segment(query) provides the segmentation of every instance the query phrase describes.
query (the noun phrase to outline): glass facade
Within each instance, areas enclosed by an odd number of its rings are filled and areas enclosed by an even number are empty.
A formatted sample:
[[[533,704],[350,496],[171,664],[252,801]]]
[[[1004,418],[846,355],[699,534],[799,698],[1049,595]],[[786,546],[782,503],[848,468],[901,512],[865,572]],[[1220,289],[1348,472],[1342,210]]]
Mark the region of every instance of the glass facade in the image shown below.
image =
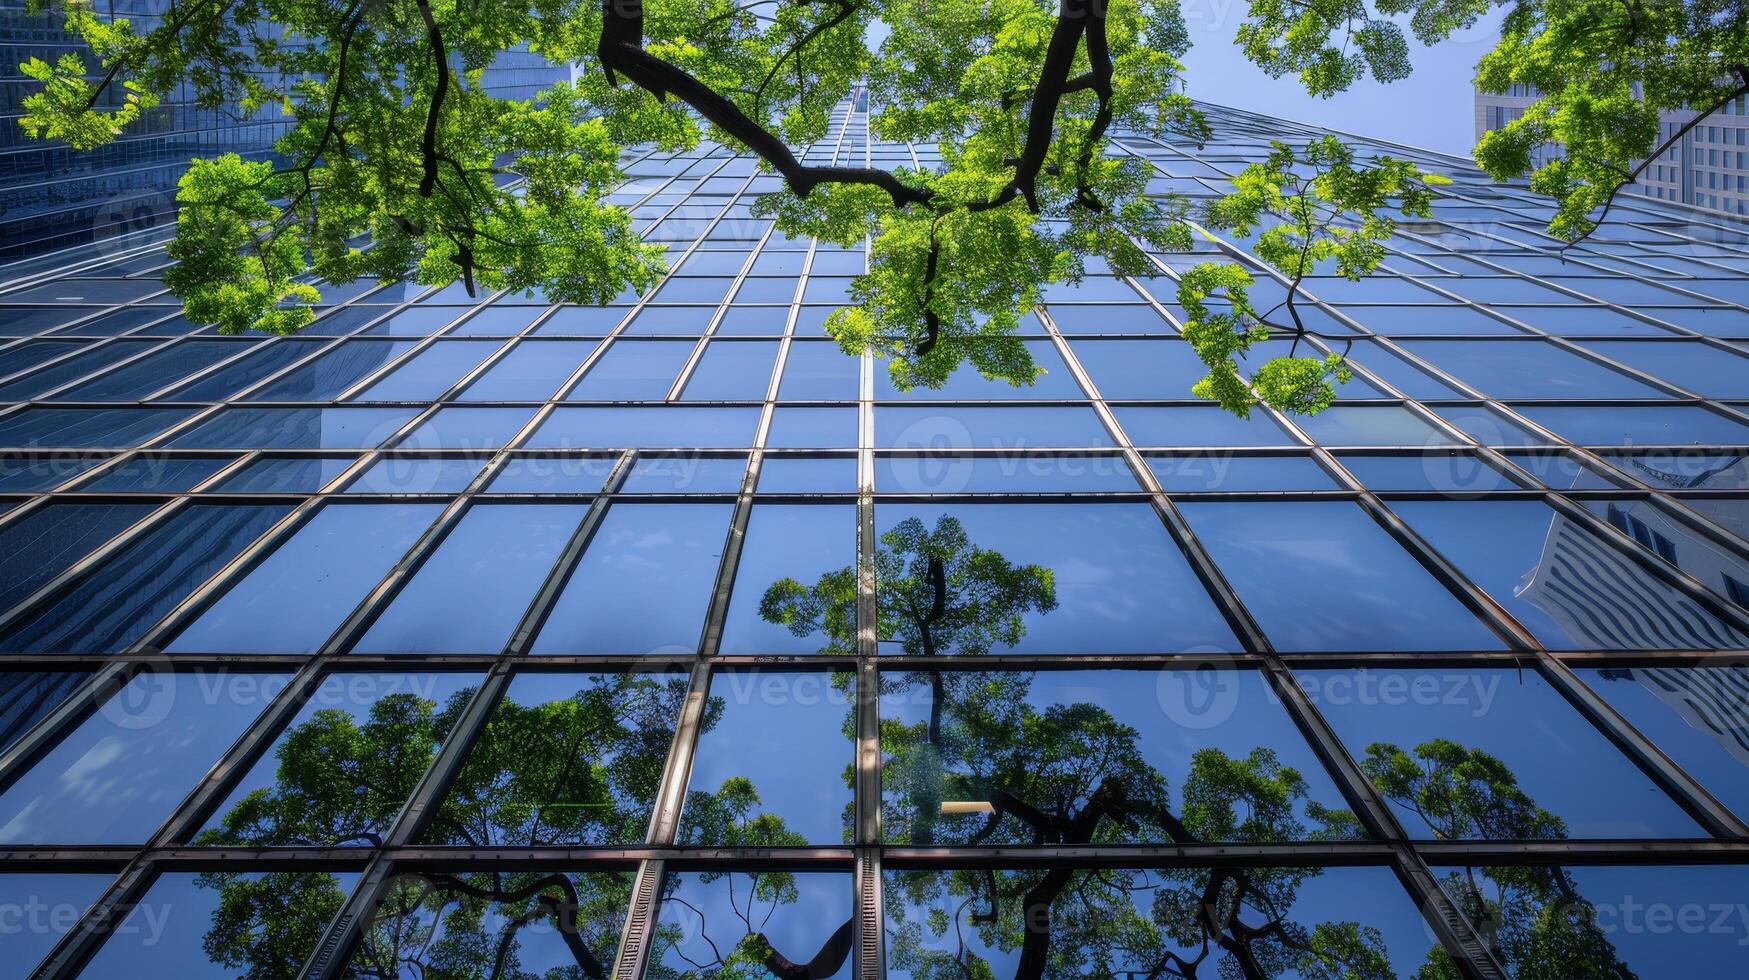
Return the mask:
[[[1213,258],[1256,264],[1240,240],[1155,255],[1156,274],[1051,287],[1024,335],[1047,374],[1031,389],[955,375],[941,391],[896,391],[879,363],[844,356],[820,329],[865,253],[784,238],[750,211],[777,180],[721,148],[633,154],[618,199],[669,252],[673,273],[649,294],[595,309],[376,282],[329,290],[321,317],[299,337],[229,337],[184,320],[159,281],[162,253],[0,268],[0,916],[6,976],[163,976],[924,977],[1732,976],[1749,970],[1749,667],[1749,228],[1629,199],[1591,240],[1565,251],[1540,231],[1549,207],[1448,157],[1366,143],[1452,177],[1429,220],[1402,226],[1371,279],[1308,278],[1304,350],[1346,353],[1356,377],[1322,415],[1233,417],[1189,396],[1200,367],[1180,337],[1174,275]],[[1115,145],[1155,166],[1154,191],[1209,197],[1274,140],[1319,136],[1291,123],[1213,108],[1220,139],[1200,147],[1125,135]],[[846,104],[809,161],[928,166],[933,149],[871,141],[865,112]]]

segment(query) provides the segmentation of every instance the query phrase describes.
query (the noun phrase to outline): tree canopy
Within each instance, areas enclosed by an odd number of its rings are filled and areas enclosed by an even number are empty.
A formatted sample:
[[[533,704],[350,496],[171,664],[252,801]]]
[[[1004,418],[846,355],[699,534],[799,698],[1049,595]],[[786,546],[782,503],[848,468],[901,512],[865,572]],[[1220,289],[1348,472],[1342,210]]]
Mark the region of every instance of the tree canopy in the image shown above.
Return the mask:
[[[26,98],[20,122],[29,134],[88,150],[122,136],[173,91],[190,92],[198,105],[288,116],[275,161],[224,156],[196,161],[182,181],[170,284],[194,320],[286,334],[309,323],[321,286],[365,277],[539,292],[555,302],[596,303],[655,284],[665,270],[661,245],[642,241],[628,211],[610,198],[627,147],[687,148],[706,138],[755,154],[783,185],[757,204],[783,234],[870,245],[870,267],[826,326],[846,352],[883,355],[898,385],[940,385],[961,364],[1010,384],[1030,384],[1039,370],[1014,332],[1048,285],[1091,272],[1154,273],[1148,250],[1185,249],[1198,231],[1259,228],[1291,302],[1303,275],[1330,259],[1339,275],[1362,276],[1376,266],[1391,213],[1426,215],[1429,177],[1400,159],[1361,159],[1337,140],[1280,148],[1212,205],[1148,194],[1149,163],[1113,148],[1113,133],[1132,131],[1200,142],[1212,136],[1209,121],[1186,95],[1181,60],[1191,41],[1176,0],[491,0],[174,0],[162,21],[143,27],[78,0],[66,4],[67,25],[91,50],[22,66],[42,87]],[[1550,228],[1569,239],[1584,235],[1657,149],[1659,113],[1687,105],[1712,110],[1749,91],[1749,33],[1742,4],[1709,0],[1657,4],[1531,0],[1250,0],[1234,41],[1265,74],[1298,76],[1310,92],[1329,97],[1368,75],[1389,82],[1410,72],[1410,38],[1435,44],[1504,6],[1504,36],[1477,68],[1482,89],[1532,85],[1542,95],[1527,114],[1479,143],[1477,160],[1498,179],[1529,174],[1533,149],[1558,143],[1566,155],[1535,172],[1532,185],[1560,202]],[[1346,377],[1338,356],[1295,351],[1240,372],[1246,353],[1273,329],[1309,333],[1289,303],[1286,323],[1250,308],[1243,291],[1255,270],[1219,262],[1185,276],[1186,333],[1211,372],[1195,391],[1241,414],[1259,400],[1293,412],[1319,411]],[[939,166],[882,169],[798,152],[828,135],[835,104],[866,90],[876,137],[937,146]],[[576,70],[533,100],[500,99],[482,86],[482,72],[504,51],[521,46]]]

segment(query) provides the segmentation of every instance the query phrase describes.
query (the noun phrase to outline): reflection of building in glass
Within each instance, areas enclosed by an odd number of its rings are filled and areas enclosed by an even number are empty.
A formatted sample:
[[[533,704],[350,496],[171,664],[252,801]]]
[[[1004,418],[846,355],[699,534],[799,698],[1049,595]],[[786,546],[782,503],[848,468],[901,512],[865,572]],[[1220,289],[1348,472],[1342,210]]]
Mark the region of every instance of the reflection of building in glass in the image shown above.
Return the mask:
[[[1537,605],[1562,625],[1571,636],[1588,641],[1580,645],[1602,649],[1626,648],[1712,649],[1737,647],[1741,637],[1721,630],[1719,623],[1690,597],[1663,587],[1625,555],[1560,512],[1551,514],[1550,524],[1538,564],[1528,574],[1516,593]]]
[[[1613,680],[1633,679],[1673,711],[1689,726],[1707,735],[1741,764],[1749,767],[1749,672],[1741,669],[1693,669],[1644,666],[1627,669],[1605,669],[1599,673]]]
[[[25,96],[39,90],[41,84],[20,74],[17,66],[33,57],[52,62],[69,51],[85,52],[88,62],[96,62],[82,43],[62,29],[62,14],[51,5],[42,13],[27,13],[24,0],[0,0],[0,117],[0,234],[0,259],[15,258],[115,235],[145,233],[167,226],[179,178],[191,158],[236,153],[253,160],[268,157],[287,123],[282,109],[272,100],[252,117],[243,118],[236,104],[210,109],[196,107],[186,86],[168,95],[112,143],[87,152],[76,152],[63,144],[30,139],[15,122]],[[506,52],[482,76],[483,87],[509,98],[530,99],[541,89],[570,77],[570,71],[522,48]],[[130,20],[141,34],[159,26],[170,0],[113,0],[103,10]],[[119,88],[105,92],[111,102],[119,98]]]

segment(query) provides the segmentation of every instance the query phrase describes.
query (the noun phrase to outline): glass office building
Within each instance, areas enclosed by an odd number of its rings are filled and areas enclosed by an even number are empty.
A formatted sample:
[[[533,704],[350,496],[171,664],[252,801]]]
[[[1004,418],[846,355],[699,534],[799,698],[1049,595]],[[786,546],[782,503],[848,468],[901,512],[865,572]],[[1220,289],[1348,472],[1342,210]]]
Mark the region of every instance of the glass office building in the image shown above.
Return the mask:
[[[959,374],[940,391],[896,391],[880,364],[843,355],[820,327],[866,262],[863,252],[784,238],[750,210],[777,182],[723,148],[635,155],[618,198],[671,253],[673,274],[649,294],[595,309],[367,282],[328,290],[322,316],[298,337],[224,336],[184,320],[162,285],[159,246],[0,268],[0,886],[1,976],[935,977],[1734,976],[1749,970],[1749,671],[1749,349],[1749,227],[1659,201],[1622,201],[1594,239],[1564,251],[1541,231],[1549,206],[1449,158],[1371,142],[1452,177],[1429,220],[1402,225],[1375,277],[1308,280],[1317,332],[1300,349],[1346,352],[1356,376],[1322,415],[1233,417],[1189,396],[1201,369],[1179,336],[1174,275],[1202,260],[1252,261],[1240,239],[1157,256],[1155,275],[1052,287],[1024,331],[1044,377],[1022,389]],[[1319,136],[1295,124],[1215,108],[1218,140],[1200,147],[1133,136],[1116,144],[1155,166],[1157,192],[1208,197],[1276,140]],[[846,105],[809,160],[928,165],[932,149],[871,141],[865,113]]]

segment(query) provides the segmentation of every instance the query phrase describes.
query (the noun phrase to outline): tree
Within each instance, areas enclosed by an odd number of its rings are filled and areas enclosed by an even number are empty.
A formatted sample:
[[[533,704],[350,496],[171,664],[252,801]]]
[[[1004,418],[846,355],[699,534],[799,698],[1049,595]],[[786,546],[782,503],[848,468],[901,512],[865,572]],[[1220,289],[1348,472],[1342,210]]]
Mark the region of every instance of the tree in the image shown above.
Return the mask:
[[[528,706],[508,697],[498,704],[446,795],[425,838],[431,842],[486,847],[640,842],[687,684],[628,673],[595,676],[570,697]],[[353,976],[393,978],[415,968],[432,977],[532,978],[520,965],[529,941],[560,942],[577,965],[543,974],[544,980],[606,980],[630,895],[630,874],[492,871],[409,875],[395,879],[351,961]],[[360,724],[350,711],[323,708],[287,732],[274,751],[274,781],[241,797],[194,841],[199,845],[251,847],[379,845],[474,692],[466,688],[442,704],[404,692],[376,699]],[[203,942],[213,962],[262,978],[294,975],[345,898],[336,879],[325,875],[274,873],[259,876],[214,872],[199,881],[220,893],[220,904]],[[733,780],[717,791],[688,794],[689,842],[712,846],[797,843],[778,817],[747,818],[758,792],[747,780]],[[721,716],[721,699],[710,700],[700,726],[709,731]],[[557,940],[533,940],[536,926]]]
[[[1494,954],[1518,976],[1634,977],[1596,923],[1596,910],[1580,895],[1570,875],[1559,867],[1467,867],[1449,872],[1441,883],[1456,905],[1478,927]],[[1441,738],[1417,745],[1412,753],[1388,742],[1369,745],[1361,769],[1385,797],[1417,814],[1439,840],[1557,840],[1566,838],[1565,822],[1536,804],[1503,761],[1486,752]],[[1461,975],[1442,948],[1435,948],[1416,976],[1421,980],[1454,980]]]
[[[1388,212],[1393,204],[1404,217],[1430,217],[1434,185],[1449,183],[1449,178],[1422,172],[1409,162],[1386,156],[1358,167],[1352,150],[1332,135],[1299,148],[1276,141],[1267,160],[1247,166],[1234,180],[1234,192],[1208,206],[1206,221],[1246,238],[1256,232],[1255,253],[1288,279],[1283,300],[1259,314],[1249,300],[1253,277],[1242,265],[1205,262],[1184,273],[1176,295],[1187,317],[1183,336],[1211,371],[1192,391],[1245,418],[1259,402],[1290,411],[1313,415],[1335,401],[1336,387],[1352,378],[1340,354],[1296,358],[1300,342],[1311,333],[1295,303],[1305,278],[1327,262],[1338,275],[1356,281],[1373,272],[1386,255],[1383,246],[1396,227]],[[1240,376],[1237,360],[1281,328],[1290,331],[1294,341],[1287,356],[1269,359],[1247,377]],[[1285,311],[1291,326],[1270,322],[1276,311]],[[1209,297],[1218,293],[1225,302],[1219,309],[1210,308]]]
[[[21,123],[30,134],[87,149],[112,141],[181,85],[203,106],[280,107],[291,118],[274,163],[228,156],[196,161],[178,190],[179,223],[166,280],[194,319],[231,331],[295,332],[311,320],[318,280],[342,284],[363,276],[492,289],[537,290],[556,302],[603,302],[626,289],[647,290],[664,271],[660,246],[640,241],[628,213],[610,201],[622,149],[639,143],[680,150],[707,136],[756,155],[785,185],[758,204],[783,233],[847,244],[871,240],[871,269],[852,284],[853,302],[825,324],[846,352],[883,355],[898,386],[939,386],[964,362],[990,378],[1028,385],[1039,372],[1014,330],[1048,283],[1077,280],[1091,269],[1132,276],[1152,272],[1147,249],[1188,249],[1194,211],[1184,199],[1148,195],[1149,163],[1110,152],[1114,129],[1206,140],[1210,125],[1182,92],[1179,60],[1190,40],[1175,0],[619,0],[460,5],[448,0],[178,0],[162,23],[144,31],[74,0],[66,24],[90,45],[97,69],[76,53],[23,66],[43,87],[27,98]],[[939,167],[894,169],[803,162],[794,148],[826,137],[833,106],[866,84],[880,138],[938,146]],[[480,88],[481,72],[499,52],[520,44],[581,70],[529,102],[497,99]],[[1258,397],[1294,412],[1321,404],[1303,393],[1338,377],[1302,362],[1271,369]],[[1245,44],[1270,71],[1286,63],[1267,54],[1256,28]],[[1334,197],[1333,206],[1370,208],[1380,200]],[[1340,223],[1365,225],[1371,211],[1343,212]]]

